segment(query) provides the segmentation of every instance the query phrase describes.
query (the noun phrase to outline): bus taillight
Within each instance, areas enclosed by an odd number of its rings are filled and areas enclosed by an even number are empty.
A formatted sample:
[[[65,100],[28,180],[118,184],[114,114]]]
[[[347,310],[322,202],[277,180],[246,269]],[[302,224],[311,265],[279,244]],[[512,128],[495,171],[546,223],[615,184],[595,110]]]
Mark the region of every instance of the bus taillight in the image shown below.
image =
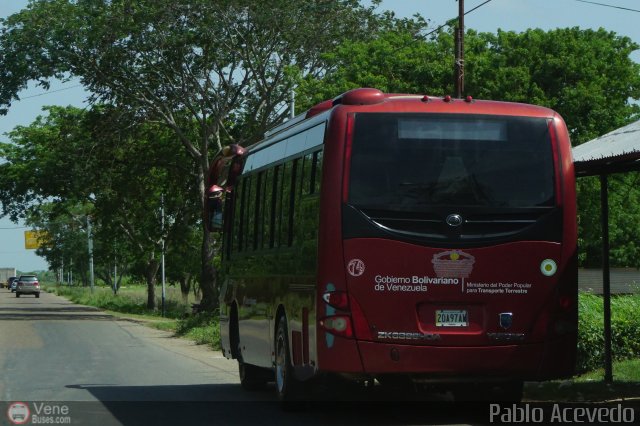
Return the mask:
[[[340,336],[349,338],[353,336],[353,329],[351,323],[351,318],[347,315],[336,315],[323,318],[319,321],[320,326],[330,333]]]
[[[322,297],[325,302],[335,308],[344,311],[348,310],[349,304],[348,297],[346,292],[337,291],[328,292],[324,293]]]
[[[351,296],[350,300],[351,310],[355,334],[356,338],[360,340],[373,340],[369,324],[365,315],[360,305],[355,297]]]

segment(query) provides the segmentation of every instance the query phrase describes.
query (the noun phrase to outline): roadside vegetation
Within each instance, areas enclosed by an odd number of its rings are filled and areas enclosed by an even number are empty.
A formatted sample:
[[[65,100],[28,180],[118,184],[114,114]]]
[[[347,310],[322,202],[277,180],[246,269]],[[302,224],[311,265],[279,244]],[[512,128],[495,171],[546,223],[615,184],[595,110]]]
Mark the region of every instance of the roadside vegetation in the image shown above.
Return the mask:
[[[640,310],[640,294],[612,296],[611,304],[612,320],[612,331],[613,383],[604,383],[604,334],[603,301],[601,296],[587,293],[579,293],[579,328],[577,361],[576,370],[578,374],[569,380],[559,380],[536,383],[528,383],[525,389],[525,399],[533,401],[577,402],[586,401],[601,401],[640,400],[640,342],[637,336],[640,329],[640,319],[637,314]]]
[[[602,297],[593,294],[581,293],[579,300],[579,332],[577,370],[581,372],[593,371],[604,364],[604,319]],[[638,330],[640,330],[640,319],[638,315],[640,311],[640,293],[631,295],[614,295],[611,300],[612,356],[615,361],[620,361],[640,358],[640,339],[638,339]]]
[[[528,401],[580,402],[595,401],[608,401],[640,400],[640,358],[621,361],[615,361],[612,368],[614,381],[610,383],[604,382],[604,369],[600,368],[575,376],[569,380],[559,380],[544,382],[532,382],[525,384],[524,399]]]
[[[176,337],[184,337],[194,341],[198,344],[205,344],[215,350],[220,350],[220,338],[217,312],[206,312],[192,313],[192,303],[196,303],[198,300],[193,294],[185,301],[179,289],[172,286],[166,287],[165,312],[163,317],[161,307],[161,296],[156,299],[156,309],[147,309],[147,285],[134,284],[121,287],[116,296],[108,286],[95,286],[93,292],[87,287],[45,284],[45,290],[66,298],[72,302],[102,309],[115,316],[129,319],[157,329],[173,332]],[[157,289],[157,294],[161,295],[161,290]]]

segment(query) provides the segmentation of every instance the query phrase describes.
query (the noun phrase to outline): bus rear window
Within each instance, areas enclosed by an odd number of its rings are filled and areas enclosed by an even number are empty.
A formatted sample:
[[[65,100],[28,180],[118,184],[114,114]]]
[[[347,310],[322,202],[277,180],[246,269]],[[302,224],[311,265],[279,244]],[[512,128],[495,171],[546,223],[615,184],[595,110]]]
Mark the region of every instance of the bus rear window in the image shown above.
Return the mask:
[[[504,208],[554,206],[554,171],[551,141],[546,118],[468,115],[361,113],[356,115],[350,169],[349,203],[356,206],[380,208],[389,205],[409,211],[420,211],[438,205],[450,205]]]

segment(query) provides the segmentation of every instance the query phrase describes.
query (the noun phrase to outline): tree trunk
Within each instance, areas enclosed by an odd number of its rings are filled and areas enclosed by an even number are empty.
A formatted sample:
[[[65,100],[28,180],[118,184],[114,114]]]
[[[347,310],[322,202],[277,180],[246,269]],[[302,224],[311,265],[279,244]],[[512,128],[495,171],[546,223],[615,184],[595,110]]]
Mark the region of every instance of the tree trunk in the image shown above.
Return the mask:
[[[204,227],[201,255],[202,266],[201,271],[200,287],[202,292],[201,309],[208,311],[212,311],[216,308],[218,303],[216,291],[216,270],[213,262],[214,252],[213,243],[210,232]]]
[[[203,232],[201,250],[201,261],[200,288],[202,292],[202,298],[200,302],[200,309],[212,312],[218,305],[216,290],[216,270],[213,261],[215,253],[211,232],[207,229],[205,209],[207,207],[206,196],[206,186],[208,183],[209,164],[207,150],[207,137],[204,137],[200,148],[201,152],[199,174],[198,174],[202,220],[202,226]]]
[[[147,266],[145,269],[145,276],[147,283],[147,290],[148,294],[147,303],[147,309],[152,310],[156,309],[155,290],[156,277],[160,264],[156,259],[153,258],[148,261]]]
[[[189,273],[184,273],[180,279],[179,281],[180,283],[181,294],[182,296],[183,302],[186,306],[188,303],[188,298],[191,285],[191,274]]]

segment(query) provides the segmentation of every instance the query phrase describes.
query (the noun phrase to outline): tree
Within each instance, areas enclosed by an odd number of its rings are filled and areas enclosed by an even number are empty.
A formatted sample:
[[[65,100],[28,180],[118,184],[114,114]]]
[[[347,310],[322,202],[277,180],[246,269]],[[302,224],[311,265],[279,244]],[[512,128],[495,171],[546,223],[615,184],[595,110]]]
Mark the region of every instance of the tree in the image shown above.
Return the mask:
[[[533,29],[520,33],[499,31],[495,34],[468,30],[465,37],[465,93],[477,98],[532,103],[552,108],[561,114],[569,127],[573,144],[577,145],[640,118],[640,65],[632,61],[629,54],[640,47],[628,38],[603,30],[584,30],[569,28],[550,31]],[[421,27],[396,22],[370,40],[346,41],[324,57],[330,65],[330,71],[320,78],[305,78],[300,96],[307,106],[356,87],[376,87],[386,92],[419,93],[440,96],[453,93],[454,46],[452,33],[439,31],[433,39],[422,38]],[[640,199],[637,173],[611,177],[611,207],[612,250],[615,266],[640,266],[640,249],[632,236],[640,235],[640,215],[640,204],[632,201]],[[591,179],[578,179],[579,198],[580,264],[584,266],[599,266],[601,258],[599,184]]]
[[[71,272],[76,281],[82,282],[84,286],[89,285],[89,267],[88,244],[86,229],[86,222],[81,219],[87,217],[82,205],[68,205],[62,206],[61,202],[41,204],[38,209],[31,212],[26,218],[26,224],[38,229],[45,230],[51,239],[36,251],[38,255],[45,258],[51,270]]]
[[[631,99],[640,99],[640,65],[632,61],[629,55],[640,47],[630,39],[602,29],[596,30],[572,28],[546,31],[534,28],[521,33],[499,31],[495,34],[469,32],[467,38],[466,90],[475,97],[538,104],[554,109],[564,117],[570,130],[573,144],[577,145],[628,123],[640,114],[640,108],[637,103],[630,102]]]
[[[144,120],[155,120],[171,129],[177,142],[182,145],[195,165],[198,179],[197,192],[203,211],[210,157],[228,142],[245,143],[255,141],[266,128],[287,116],[288,108],[286,102],[297,75],[321,75],[326,66],[320,55],[345,39],[364,36],[373,9],[365,9],[355,0],[271,0],[260,2],[245,0],[139,0],[32,0],[27,9],[4,20],[0,41],[0,72],[8,77],[0,83],[0,105],[8,106],[28,81],[35,80],[47,88],[49,78],[77,76],[96,99],[114,106]],[[201,265],[201,282],[204,306],[212,309],[216,302],[213,238],[202,224]],[[196,129],[193,134],[184,129]],[[234,127],[230,122],[243,124]]]
[[[198,202],[192,189],[196,183],[195,172],[185,152],[173,142],[171,133],[155,124],[141,125],[130,122],[127,116],[112,108],[98,106],[88,111],[71,108],[50,107],[47,118],[39,117],[31,126],[18,128],[10,133],[11,143],[0,145],[0,151],[7,161],[0,165],[0,197],[4,210],[14,218],[25,217],[32,223],[45,227],[54,236],[53,247],[43,249],[43,253],[53,266],[60,266],[65,259],[78,258],[77,239],[69,229],[90,216],[94,227],[94,239],[98,273],[109,283],[114,260],[120,259],[120,271],[135,263],[141,264],[148,289],[148,308],[155,308],[155,281],[160,262],[162,239],[167,247],[182,242],[199,215]],[[166,227],[161,227],[160,206],[163,193],[175,194],[165,202]]]
[[[640,105],[629,100],[640,100],[640,65],[632,61],[629,55],[640,47],[629,39],[601,29],[596,31],[570,28],[545,31],[534,29],[520,33],[500,31],[496,34],[468,30],[465,36],[465,93],[477,98],[531,103],[546,106],[559,112],[567,121],[574,145],[584,142],[628,123],[640,115]],[[307,77],[301,87],[300,97],[308,106],[357,87],[375,87],[389,93],[419,93],[440,96],[453,93],[454,46],[452,33],[440,32],[431,40],[422,36],[423,26],[418,22],[392,21],[371,39],[344,42],[333,51],[323,55],[331,70],[320,78]]]

